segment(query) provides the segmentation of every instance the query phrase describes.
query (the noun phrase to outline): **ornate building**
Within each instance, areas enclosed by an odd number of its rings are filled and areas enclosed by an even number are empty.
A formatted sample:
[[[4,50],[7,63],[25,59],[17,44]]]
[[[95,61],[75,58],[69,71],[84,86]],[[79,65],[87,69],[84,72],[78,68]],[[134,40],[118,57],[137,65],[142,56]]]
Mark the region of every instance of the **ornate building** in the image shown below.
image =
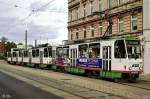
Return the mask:
[[[105,35],[113,37],[114,36],[142,36],[143,30],[143,18],[142,20],[143,11],[142,13],[143,5],[142,0],[68,0],[69,17],[68,20],[68,39],[69,43],[83,42],[87,42],[92,40],[96,40]],[[111,24],[112,22],[112,26]]]
[[[0,54],[4,54],[5,52],[5,44],[3,44],[0,40]]]

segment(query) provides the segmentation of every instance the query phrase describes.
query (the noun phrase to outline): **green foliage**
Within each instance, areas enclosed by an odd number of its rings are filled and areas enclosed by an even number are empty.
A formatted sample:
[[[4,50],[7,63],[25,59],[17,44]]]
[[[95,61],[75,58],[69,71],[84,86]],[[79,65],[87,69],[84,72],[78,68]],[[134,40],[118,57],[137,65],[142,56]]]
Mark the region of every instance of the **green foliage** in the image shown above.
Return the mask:
[[[1,42],[3,43],[7,42],[8,39],[5,37],[1,37]]]
[[[2,60],[6,59],[5,55],[2,53],[0,53],[0,60]]]
[[[11,48],[16,48],[18,46],[13,42],[7,42],[5,46],[6,46],[6,52],[7,52],[11,51]]]
[[[7,57],[7,52],[10,52],[11,50],[11,48],[16,48],[18,46],[13,42],[9,42],[7,38],[6,37],[2,37],[0,38],[2,46],[4,46],[4,51],[0,53],[0,59],[5,59],[6,55]]]

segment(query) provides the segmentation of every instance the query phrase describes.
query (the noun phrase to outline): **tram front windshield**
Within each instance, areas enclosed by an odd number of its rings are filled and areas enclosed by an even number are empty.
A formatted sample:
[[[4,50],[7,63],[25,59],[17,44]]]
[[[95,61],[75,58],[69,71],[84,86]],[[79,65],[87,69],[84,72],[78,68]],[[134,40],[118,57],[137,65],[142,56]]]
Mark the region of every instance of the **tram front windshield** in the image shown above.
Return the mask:
[[[128,58],[140,58],[141,56],[141,48],[140,41],[138,40],[126,40],[126,44],[127,50]]]

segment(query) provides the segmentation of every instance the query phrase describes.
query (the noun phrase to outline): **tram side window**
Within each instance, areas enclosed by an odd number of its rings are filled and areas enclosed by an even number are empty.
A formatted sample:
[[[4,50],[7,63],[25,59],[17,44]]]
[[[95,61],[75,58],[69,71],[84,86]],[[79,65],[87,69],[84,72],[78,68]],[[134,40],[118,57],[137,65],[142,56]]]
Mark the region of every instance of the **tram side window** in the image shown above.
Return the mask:
[[[114,52],[115,56],[114,54],[115,58],[126,58],[127,57],[125,47],[124,40],[117,40],[115,43],[114,48]]]
[[[19,51],[19,57],[22,57],[22,53],[23,52]]]
[[[86,44],[82,45],[79,45],[79,57],[82,58],[88,58],[88,54],[87,49],[88,51],[88,45]]]
[[[37,56],[34,54],[36,54],[34,49],[33,51],[32,49],[32,57],[33,57]]]
[[[63,57],[68,58],[69,56],[69,48],[63,48]]]
[[[49,56],[50,57],[52,57],[52,48],[48,48]]]
[[[39,57],[39,49],[37,49],[36,52],[36,57]]]
[[[94,44],[90,44],[89,47],[89,58],[100,58],[100,43],[92,43]]]
[[[16,57],[16,52],[13,52],[13,57]]]
[[[24,51],[24,57],[28,57],[28,51]]]
[[[48,49],[46,48],[44,48],[44,57],[48,57]]]
[[[56,52],[57,56],[58,57],[62,57],[62,48],[57,48],[57,54]]]

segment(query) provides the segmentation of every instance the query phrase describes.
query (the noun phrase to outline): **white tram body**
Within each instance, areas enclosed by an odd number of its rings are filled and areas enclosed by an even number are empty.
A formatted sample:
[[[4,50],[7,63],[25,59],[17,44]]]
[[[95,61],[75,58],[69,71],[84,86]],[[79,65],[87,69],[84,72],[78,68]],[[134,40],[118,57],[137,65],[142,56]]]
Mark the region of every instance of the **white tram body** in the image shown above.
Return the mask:
[[[32,49],[29,49],[29,50],[31,53],[31,63],[34,64],[45,64],[46,65],[53,64],[52,59],[53,61],[53,53],[52,55],[53,49],[54,49],[56,48],[51,46],[49,47],[44,47]]]
[[[133,76],[133,78],[138,78],[139,75],[142,71],[143,66],[142,63],[141,48],[140,41],[135,39],[113,39],[109,40],[103,40],[95,42],[85,43],[76,44],[68,45],[69,47],[69,55],[68,59],[70,59],[70,66],[73,67],[77,67],[81,68],[85,70],[98,70],[100,71],[100,75],[106,77],[111,75],[111,77],[121,77],[128,78],[131,76]]]
[[[27,63],[29,63],[29,51],[27,50],[23,50],[22,52],[22,56],[23,58],[22,62],[26,64]]]
[[[11,52],[7,52],[7,62],[11,63],[10,62],[12,61]]]
[[[17,61],[18,63],[22,63],[23,59],[22,54],[22,50],[20,50],[16,52],[17,54]]]
[[[85,74],[88,73],[92,73],[97,74],[97,75],[102,77],[119,78],[130,78],[135,79],[139,77],[139,75],[142,71],[143,65],[142,63],[141,48],[140,40],[134,39],[128,39],[122,38],[120,39],[116,39],[102,40],[94,42],[85,43],[73,44],[61,46],[55,47],[57,46],[42,47],[25,50],[12,49],[7,60],[13,62],[25,63],[34,64],[40,65],[41,64],[47,65],[56,64],[56,66],[62,66],[64,70],[74,72],[75,70],[76,74],[78,72]],[[10,57],[11,54],[11,59]]]

